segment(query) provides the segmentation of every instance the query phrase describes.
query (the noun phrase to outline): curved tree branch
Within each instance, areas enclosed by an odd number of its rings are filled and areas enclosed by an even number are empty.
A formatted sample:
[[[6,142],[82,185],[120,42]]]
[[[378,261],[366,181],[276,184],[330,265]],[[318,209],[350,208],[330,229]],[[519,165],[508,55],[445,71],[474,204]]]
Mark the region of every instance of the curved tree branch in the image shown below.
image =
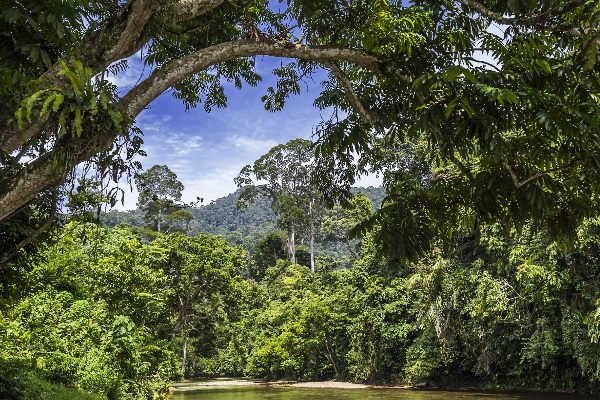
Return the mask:
[[[173,61],[156,71],[125,95],[123,99],[131,116],[136,116],[153,100],[176,83],[184,78],[199,72],[215,64],[232,60],[236,58],[263,55],[310,60],[340,60],[350,62],[376,72],[383,72],[384,64],[379,58],[361,51],[344,48],[324,46],[314,46],[284,42],[245,40],[237,40],[214,45]]]
[[[133,117],[140,113],[149,103],[177,82],[187,77],[219,63],[242,57],[265,55],[313,60],[338,60],[350,62],[376,72],[384,72],[385,64],[375,56],[356,50],[344,48],[295,44],[287,42],[259,42],[248,40],[240,40],[214,45],[176,60],[157,70],[123,97],[120,105]],[[40,191],[57,186],[63,181],[65,175],[78,164],[90,159],[99,152],[110,150],[118,134],[115,133],[84,131],[81,137],[73,137],[43,156],[34,161],[18,175],[14,178],[12,183],[0,196],[0,221],[4,220],[34,199]],[[69,158],[65,161],[63,154],[70,154]]]
[[[370,123],[373,119],[370,112],[362,103],[359,98],[350,81],[344,72],[335,61],[326,61],[321,63],[331,71],[344,91],[351,105],[365,123]]]

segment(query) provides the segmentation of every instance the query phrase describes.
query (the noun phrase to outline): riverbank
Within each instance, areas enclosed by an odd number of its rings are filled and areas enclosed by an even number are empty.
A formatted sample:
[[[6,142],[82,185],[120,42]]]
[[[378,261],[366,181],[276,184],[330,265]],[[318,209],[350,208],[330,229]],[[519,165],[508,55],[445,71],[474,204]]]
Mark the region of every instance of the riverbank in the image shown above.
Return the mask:
[[[321,388],[344,389],[390,388],[390,386],[384,386],[370,385],[339,381],[317,381],[309,382],[287,381],[271,381],[244,379],[223,378],[218,378],[214,379],[200,380],[180,382],[172,385],[172,391],[185,391],[206,388],[231,387],[268,386],[293,387],[302,388]],[[402,386],[397,388],[411,388]]]
[[[497,392],[530,393],[565,394],[577,394],[576,392],[568,391],[547,391],[530,388],[500,387],[449,386],[443,385],[384,385],[364,384],[340,381],[317,381],[303,382],[288,380],[271,381],[240,378],[212,378],[210,379],[205,379],[181,382],[173,384],[170,389],[171,392],[189,391],[215,388],[246,387],[284,387],[326,389],[384,389],[417,390],[422,389],[448,391],[467,391],[488,392],[492,393]],[[598,396],[600,393],[585,393],[585,395],[591,395]]]
[[[420,386],[400,385],[376,385],[364,384],[340,381],[313,381],[309,382],[287,381],[283,380],[277,381],[256,380],[239,378],[217,378],[202,380],[186,381],[173,384],[171,388],[174,391],[185,391],[206,388],[231,387],[258,386],[274,386],[285,387],[308,388],[355,389],[418,389]],[[463,388],[463,390],[471,390],[475,388]]]

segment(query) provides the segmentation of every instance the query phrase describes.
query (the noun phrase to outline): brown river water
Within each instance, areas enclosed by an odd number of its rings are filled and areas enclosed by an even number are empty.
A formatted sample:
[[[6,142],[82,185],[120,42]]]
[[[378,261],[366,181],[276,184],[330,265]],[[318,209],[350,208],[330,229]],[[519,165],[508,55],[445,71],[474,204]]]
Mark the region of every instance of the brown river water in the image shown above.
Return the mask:
[[[240,387],[231,387],[223,386],[217,388],[213,387],[199,388],[192,390],[178,391],[174,393],[173,400],[585,400],[599,400],[600,397],[592,396],[582,396],[562,394],[518,393],[490,393],[463,391],[437,391],[394,389],[351,389],[317,388],[277,387],[260,386]]]

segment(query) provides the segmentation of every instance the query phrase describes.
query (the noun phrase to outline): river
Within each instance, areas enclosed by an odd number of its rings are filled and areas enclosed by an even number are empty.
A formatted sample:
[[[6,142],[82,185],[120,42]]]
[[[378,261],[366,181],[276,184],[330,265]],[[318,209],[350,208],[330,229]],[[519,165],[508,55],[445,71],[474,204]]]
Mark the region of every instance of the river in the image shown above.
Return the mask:
[[[256,387],[232,387],[206,388],[195,390],[174,392],[173,400],[568,400],[599,399],[599,397],[589,396],[579,396],[559,394],[541,394],[533,393],[523,394],[509,393],[505,394],[495,393],[440,391],[409,390],[403,389],[340,389],[326,388],[322,389],[310,388],[278,387],[254,386]]]

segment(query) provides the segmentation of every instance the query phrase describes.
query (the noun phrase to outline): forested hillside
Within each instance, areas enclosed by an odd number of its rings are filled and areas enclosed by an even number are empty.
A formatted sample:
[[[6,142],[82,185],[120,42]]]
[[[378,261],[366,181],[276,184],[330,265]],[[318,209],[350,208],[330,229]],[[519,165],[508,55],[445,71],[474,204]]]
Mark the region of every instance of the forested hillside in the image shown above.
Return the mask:
[[[257,239],[276,230],[276,217],[271,208],[271,201],[265,197],[261,197],[255,202],[244,208],[240,208],[237,203],[242,189],[202,206],[189,208],[193,216],[187,228],[187,234],[194,236],[201,232],[224,236],[239,244],[242,237],[253,237]],[[135,227],[142,227],[149,224],[144,219],[144,212],[137,209],[128,211],[112,211],[100,214],[100,221],[104,226],[113,227],[119,225],[129,225]],[[385,195],[385,189],[381,187],[357,187],[352,189],[353,193],[363,192],[372,201],[376,209],[380,206]]]
[[[267,230],[273,228],[275,221],[275,216],[270,206],[268,199],[261,199],[246,209],[240,209],[235,205],[239,196],[239,191],[213,201],[208,204],[189,208],[194,218],[190,221],[188,233],[194,235],[203,232],[222,235],[227,235],[237,231],[244,235],[262,229]],[[141,209],[126,211],[118,211],[114,210],[100,215],[101,223],[107,226],[128,225],[140,227],[148,225],[148,222],[144,220],[144,213]]]

